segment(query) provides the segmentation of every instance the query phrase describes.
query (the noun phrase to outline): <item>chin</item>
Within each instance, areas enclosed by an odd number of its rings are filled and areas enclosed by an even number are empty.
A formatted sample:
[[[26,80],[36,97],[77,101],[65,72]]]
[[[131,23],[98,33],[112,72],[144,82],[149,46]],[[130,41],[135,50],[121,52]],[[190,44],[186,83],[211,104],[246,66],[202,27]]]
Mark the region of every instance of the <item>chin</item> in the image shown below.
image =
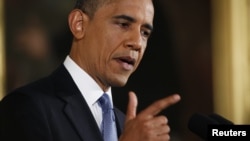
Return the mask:
[[[118,79],[120,80],[113,81],[110,83],[112,87],[122,87],[126,85],[127,81],[127,78],[125,81],[124,79],[122,80]]]

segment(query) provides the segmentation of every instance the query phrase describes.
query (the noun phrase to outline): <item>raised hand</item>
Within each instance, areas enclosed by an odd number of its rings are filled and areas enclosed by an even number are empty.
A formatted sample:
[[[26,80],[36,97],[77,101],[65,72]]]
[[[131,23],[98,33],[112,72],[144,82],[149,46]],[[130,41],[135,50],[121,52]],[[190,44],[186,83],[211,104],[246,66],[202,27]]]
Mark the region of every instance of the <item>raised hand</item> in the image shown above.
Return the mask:
[[[155,102],[145,109],[138,114],[136,116],[137,104],[137,98],[134,92],[129,92],[129,102],[128,104],[124,131],[119,140],[120,141],[168,141],[170,138],[169,134],[170,130],[167,117],[162,115],[158,115],[162,110],[176,103],[180,100],[180,96],[178,94],[174,94],[165,98],[159,100]]]

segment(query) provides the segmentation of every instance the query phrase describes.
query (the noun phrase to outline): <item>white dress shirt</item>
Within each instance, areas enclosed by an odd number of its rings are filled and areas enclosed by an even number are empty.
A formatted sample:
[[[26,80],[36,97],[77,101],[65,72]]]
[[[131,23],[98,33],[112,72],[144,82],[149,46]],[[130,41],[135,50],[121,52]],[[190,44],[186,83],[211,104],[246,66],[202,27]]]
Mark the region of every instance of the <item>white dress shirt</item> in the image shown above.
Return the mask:
[[[64,65],[70,74],[78,88],[82,94],[86,101],[100,129],[101,129],[102,114],[102,110],[98,103],[98,99],[101,97],[104,92],[92,77],[89,75],[81,68],[68,56],[67,56],[63,64],[65,64]],[[108,88],[110,89],[106,92],[109,96],[111,100],[112,107],[113,107],[111,91],[111,88]]]

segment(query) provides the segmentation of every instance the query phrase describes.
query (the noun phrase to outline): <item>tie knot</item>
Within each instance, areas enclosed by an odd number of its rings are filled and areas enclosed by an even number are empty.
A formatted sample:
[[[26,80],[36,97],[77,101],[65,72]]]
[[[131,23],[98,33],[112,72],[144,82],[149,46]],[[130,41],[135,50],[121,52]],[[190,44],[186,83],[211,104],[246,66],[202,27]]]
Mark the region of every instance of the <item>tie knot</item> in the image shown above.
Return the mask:
[[[99,103],[102,108],[102,109],[105,113],[106,111],[112,109],[111,102],[109,97],[105,92],[99,99]]]

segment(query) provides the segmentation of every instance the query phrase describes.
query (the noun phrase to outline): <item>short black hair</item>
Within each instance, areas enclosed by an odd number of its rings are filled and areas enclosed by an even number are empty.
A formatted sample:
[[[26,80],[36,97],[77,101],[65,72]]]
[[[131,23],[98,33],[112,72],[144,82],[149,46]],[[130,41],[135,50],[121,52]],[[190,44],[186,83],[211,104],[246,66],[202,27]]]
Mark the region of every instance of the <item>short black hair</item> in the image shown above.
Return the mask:
[[[104,4],[105,4],[111,1],[112,0],[77,0],[75,5],[75,9],[80,9],[85,13],[91,18],[93,17],[95,12],[96,12],[98,8]]]

